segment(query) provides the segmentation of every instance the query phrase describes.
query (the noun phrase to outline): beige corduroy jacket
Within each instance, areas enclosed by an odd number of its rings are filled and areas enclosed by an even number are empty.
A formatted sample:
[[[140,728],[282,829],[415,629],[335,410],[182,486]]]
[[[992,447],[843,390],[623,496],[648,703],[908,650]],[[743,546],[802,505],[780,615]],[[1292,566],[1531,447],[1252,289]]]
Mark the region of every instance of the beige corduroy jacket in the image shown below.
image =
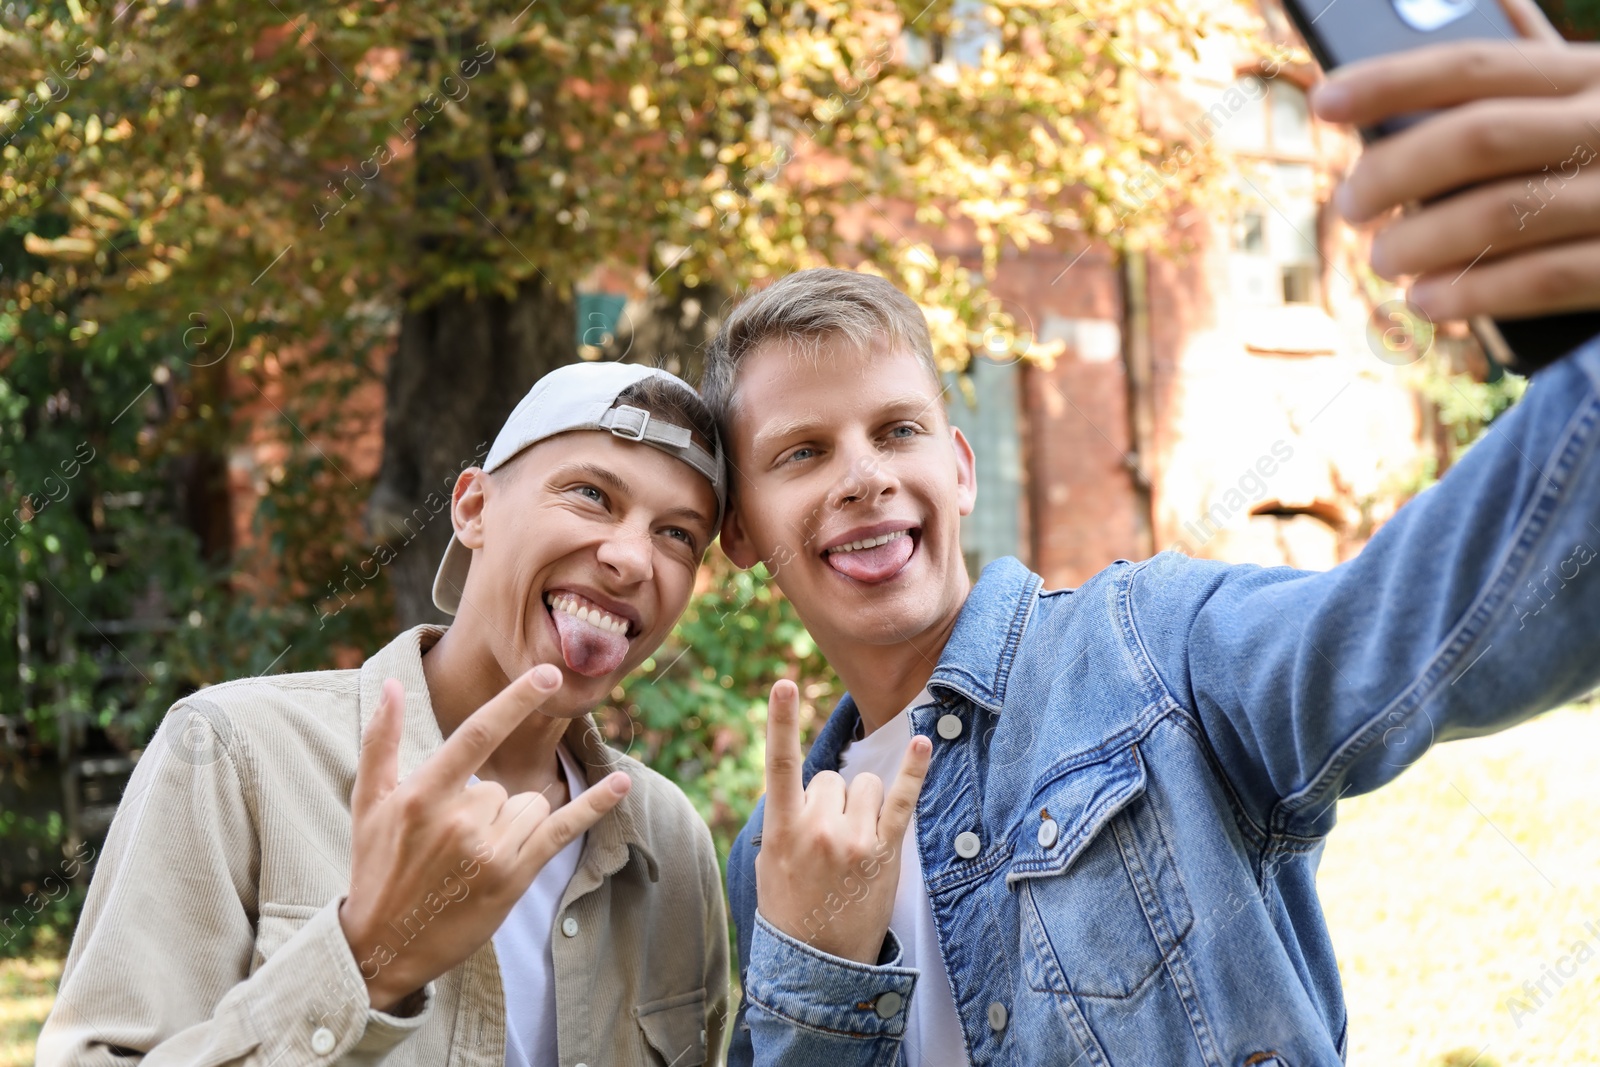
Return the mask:
[[[401,680],[407,695],[399,772],[408,774],[441,743],[420,660],[444,629],[420,625],[400,635],[360,668],[239,680],[204,689],[174,706],[136,767],[109,832],[38,1049],[39,1067],[92,1064],[251,1065],[389,1064],[393,1067],[503,1067],[506,1006],[492,942],[427,988],[409,1017],[373,1011],[336,915],[351,873],[351,797],[360,739],[387,676]],[[632,791],[587,834],[575,874],[562,897],[552,938],[561,1067],[689,1066],[715,1060],[721,1048],[728,993],[727,929],[719,869],[708,830],[683,794],[665,778],[604,745],[591,719],[575,720],[565,740],[591,782],[621,768],[633,778]],[[472,907],[469,882],[459,881],[439,906]]]

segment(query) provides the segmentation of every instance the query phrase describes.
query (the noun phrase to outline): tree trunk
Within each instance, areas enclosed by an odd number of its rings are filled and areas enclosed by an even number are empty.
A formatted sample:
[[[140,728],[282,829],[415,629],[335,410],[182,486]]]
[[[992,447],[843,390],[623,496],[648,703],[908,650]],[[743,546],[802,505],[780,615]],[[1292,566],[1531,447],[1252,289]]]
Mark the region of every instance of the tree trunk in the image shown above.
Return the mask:
[[[433,605],[431,591],[434,576],[451,535],[450,500],[456,477],[464,467],[483,463],[492,440],[516,404],[542,375],[576,359],[573,307],[549,283],[534,278],[520,287],[514,299],[454,297],[402,315],[398,345],[388,371],[383,457],[367,520],[374,540],[387,543],[395,556],[387,569],[395,600],[396,627],[403,629],[424,622],[449,622]]]

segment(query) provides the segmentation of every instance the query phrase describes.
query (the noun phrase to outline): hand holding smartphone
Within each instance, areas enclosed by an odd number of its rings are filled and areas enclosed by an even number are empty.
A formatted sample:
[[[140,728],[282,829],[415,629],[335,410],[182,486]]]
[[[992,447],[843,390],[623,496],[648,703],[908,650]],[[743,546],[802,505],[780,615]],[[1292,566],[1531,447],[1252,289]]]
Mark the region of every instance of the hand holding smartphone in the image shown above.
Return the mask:
[[[1361,73],[1342,79],[1356,100],[1340,115],[1316,106],[1325,118],[1357,121],[1369,148],[1349,183],[1366,195],[1352,198],[1343,189],[1340,208],[1357,223],[1403,203],[1413,214],[1386,227],[1374,242],[1373,263],[1382,273],[1419,275],[1412,297],[1437,318],[1467,317],[1491,358],[1521,373],[1533,373],[1600,332],[1600,167],[1585,173],[1567,163],[1600,155],[1600,127],[1585,119],[1600,112],[1600,51],[1563,44],[1529,0],[1405,0],[1284,0],[1288,14],[1325,71],[1361,63]],[[1365,200],[1351,216],[1348,200]],[[1504,147],[1486,156],[1485,143]]]

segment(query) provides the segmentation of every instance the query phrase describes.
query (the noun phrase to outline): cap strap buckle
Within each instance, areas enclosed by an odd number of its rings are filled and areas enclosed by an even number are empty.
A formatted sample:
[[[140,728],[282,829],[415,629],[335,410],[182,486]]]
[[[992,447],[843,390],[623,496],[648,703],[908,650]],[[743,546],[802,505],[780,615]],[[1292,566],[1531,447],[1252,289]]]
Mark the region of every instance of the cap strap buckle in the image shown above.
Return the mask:
[[[613,435],[627,440],[638,441],[644,440],[650,420],[650,413],[640,408],[629,405],[620,405],[607,411],[604,421]]]

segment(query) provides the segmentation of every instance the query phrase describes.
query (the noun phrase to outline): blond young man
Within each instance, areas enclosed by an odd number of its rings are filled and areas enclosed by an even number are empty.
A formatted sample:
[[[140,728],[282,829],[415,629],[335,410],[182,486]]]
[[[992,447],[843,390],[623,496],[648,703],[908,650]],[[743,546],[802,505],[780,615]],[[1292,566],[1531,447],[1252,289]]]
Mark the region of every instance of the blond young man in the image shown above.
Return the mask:
[[[973,450],[947,419],[927,326],[916,304],[880,277],[822,268],[784,277],[733,308],[708,351],[702,391],[723,425],[735,484],[721,544],[737,565],[766,564],[849,691],[802,756],[794,684],[777,682],[768,705],[767,794],[735,844],[727,868],[743,989],[729,1063],[800,1067],[1094,1064],[1103,1067],[1339,1067],[1348,1047],[1348,1018],[1314,875],[1339,799],[1384,786],[1438,741],[1504,729],[1600,684],[1600,339],[1567,352],[1518,353],[1542,369],[1521,401],[1436,486],[1407,504],[1354,559],[1325,573],[1229,564],[1165,552],[1143,562],[1115,561],[1075,590],[1050,590],[1015,558],[993,561],[974,582],[962,562],[959,520],[977,505]],[[1450,108],[1371,149],[1335,199],[1351,218],[1379,218],[1409,200],[1432,202],[1383,229],[1373,249],[1383,268],[1422,274],[1415,296],[1436,316],[1521,315],[1600,306],[1600,178],[1577,179],[1559,216],[1516,233],[1507,197],[1584,138],[1600,87],[1600,54],[1591,47],[1500,43],[1445,46],[1348,69],[1314,100],[1325,117],[1371,124],[1398,112]]]

